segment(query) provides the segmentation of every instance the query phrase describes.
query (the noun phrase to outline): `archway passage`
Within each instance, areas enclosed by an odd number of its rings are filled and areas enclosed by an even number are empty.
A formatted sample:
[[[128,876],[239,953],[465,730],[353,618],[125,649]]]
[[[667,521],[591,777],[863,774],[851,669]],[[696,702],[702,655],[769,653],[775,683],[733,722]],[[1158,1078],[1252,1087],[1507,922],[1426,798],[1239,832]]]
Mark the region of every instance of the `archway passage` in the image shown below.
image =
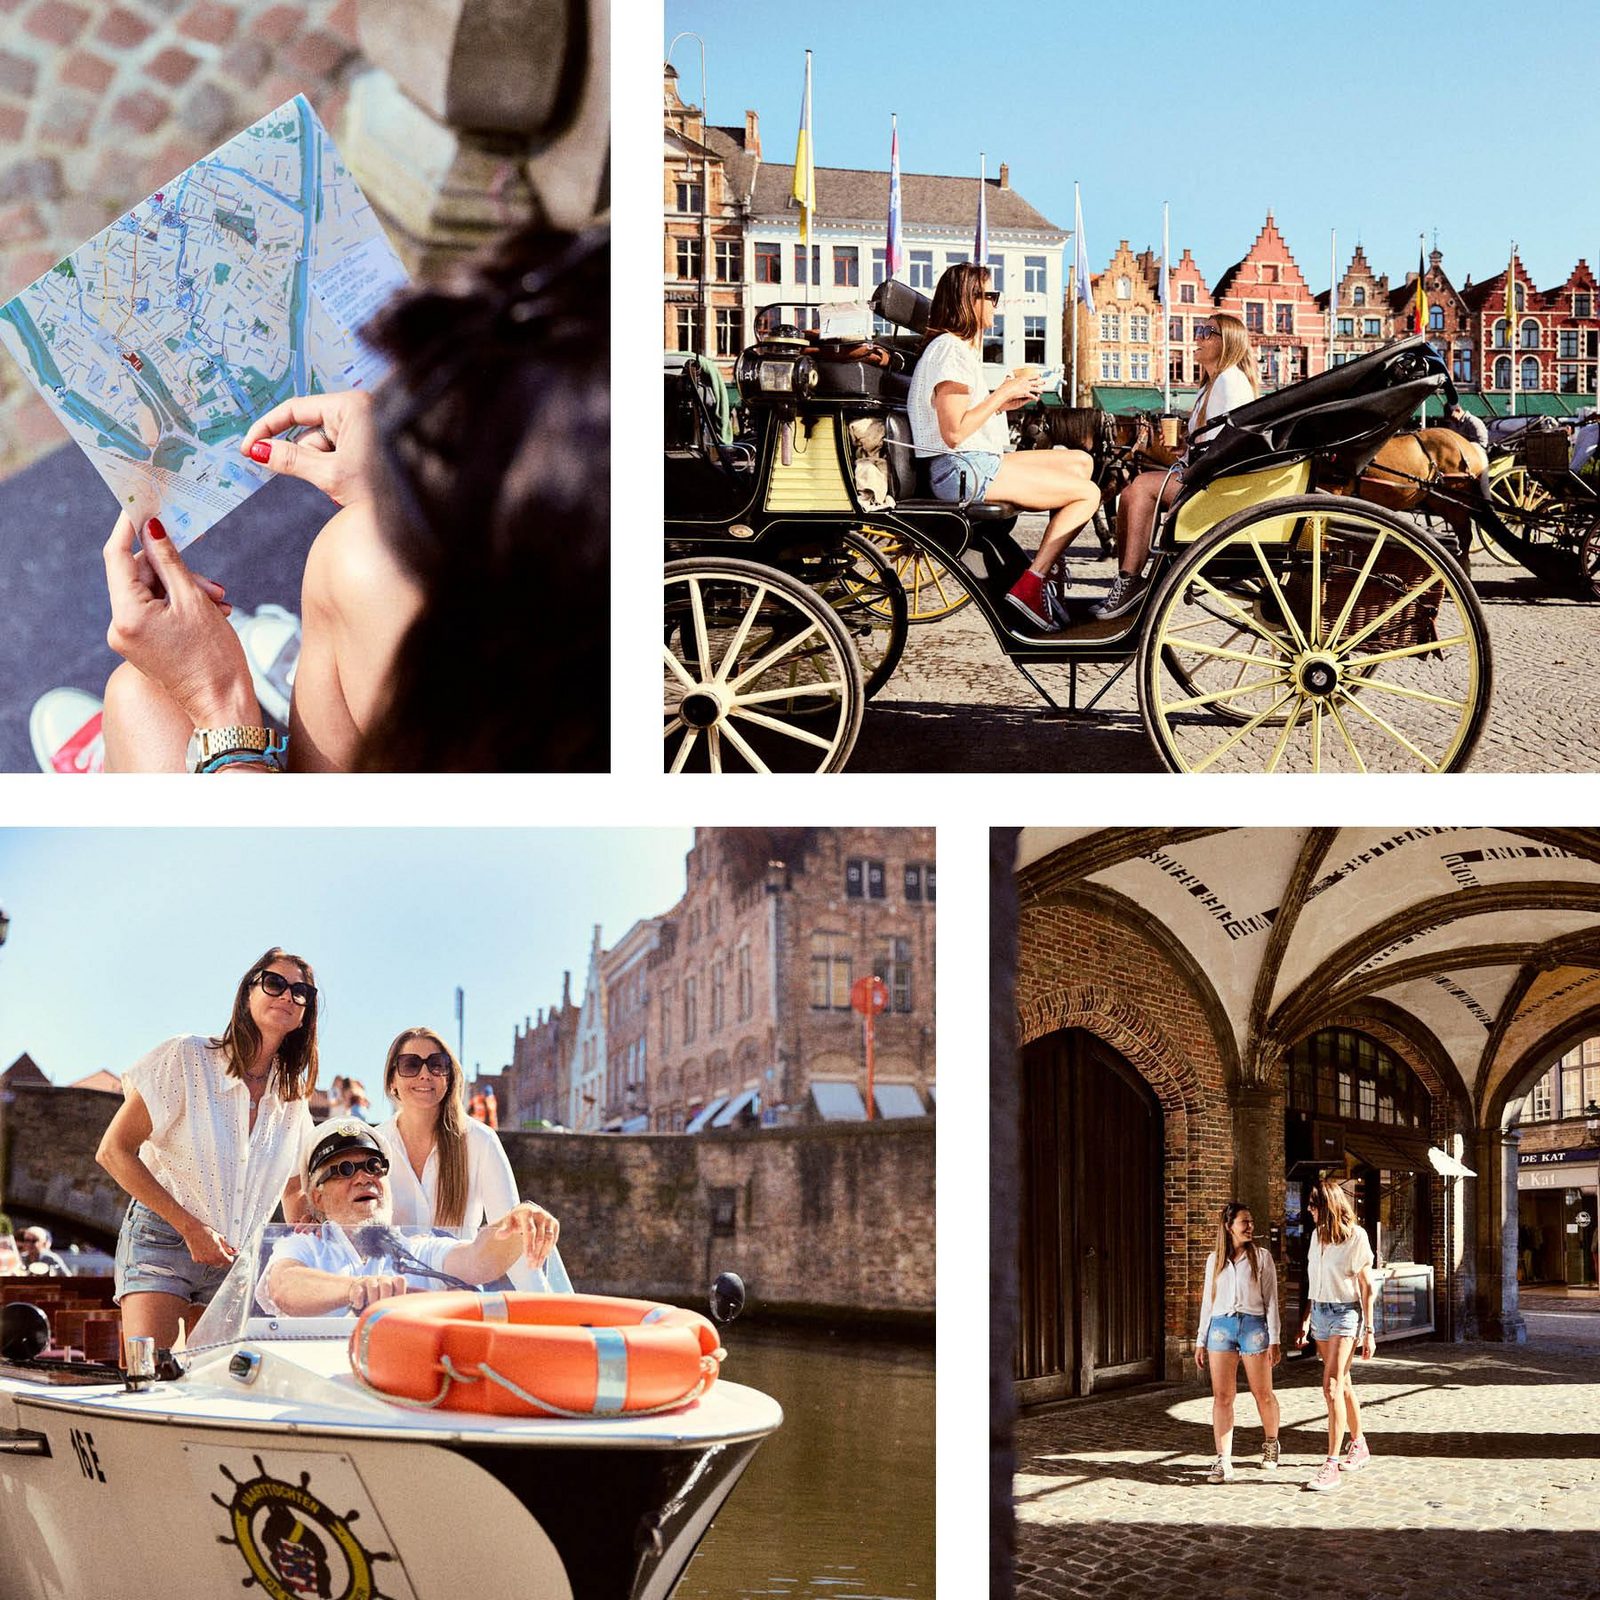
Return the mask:
[[[1162,1377],[1163,1116],[1157,1099],[1126,1059],[1084,1029],[1065,1029],[1035,1041],[1023,1050],[1022,1189],[1019,1223],[1020,1318],[1015,1370],[1019,1403],[1029,1404],[1080,1396],[1114,1385]]]

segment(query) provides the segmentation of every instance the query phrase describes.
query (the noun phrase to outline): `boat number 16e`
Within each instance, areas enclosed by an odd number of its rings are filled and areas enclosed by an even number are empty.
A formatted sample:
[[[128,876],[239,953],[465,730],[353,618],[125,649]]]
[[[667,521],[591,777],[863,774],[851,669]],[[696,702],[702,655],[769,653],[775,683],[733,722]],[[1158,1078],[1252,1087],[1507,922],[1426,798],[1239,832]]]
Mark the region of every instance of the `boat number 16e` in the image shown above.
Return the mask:
[[[97,1480],[103,1484],[106,1480],[97,1457],[91,1433],[73,1428],[70,1433],[71,1441],[84,1477],[91,1480]]]

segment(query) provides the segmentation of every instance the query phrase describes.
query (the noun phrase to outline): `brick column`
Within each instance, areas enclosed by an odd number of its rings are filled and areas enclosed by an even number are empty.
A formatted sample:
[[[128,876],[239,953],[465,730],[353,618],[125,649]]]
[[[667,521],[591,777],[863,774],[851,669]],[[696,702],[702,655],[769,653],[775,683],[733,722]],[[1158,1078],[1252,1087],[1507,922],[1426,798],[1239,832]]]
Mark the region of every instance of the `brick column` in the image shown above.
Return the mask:
[[[1518,1174],[1521,1131],[1517,1126],[1483,1135],[1484,1155],[1496,1165],[1480,1179],[1489,1214],[1483,1234],[1483,1283],[1488,1291],[1480,1338],[1505,1342],[1526,1343],[1527,1329],[1519,1308],[1518,1265]]]
[[[1274,1176],[1278,1181],[1275,1189],[1281,1198],[1284,1157],[1284,1131],[1281,1101],[1264,1082],[1240,1087],[1233,1104],[1234,1154],[1232,1197],[1246,1203],[1255,1219],[1258,1242],[1268,1244],[1270,1228],[1281,1219],[1282,1204],[1274,1205]]]
[[[609,158],[609,0],[360,0],[360,31],[364,52],[376,68],[353,83],[339,146],[410,268],[426,278],[508,229],[540,217],[558,226],[581,227],[603,206]]]

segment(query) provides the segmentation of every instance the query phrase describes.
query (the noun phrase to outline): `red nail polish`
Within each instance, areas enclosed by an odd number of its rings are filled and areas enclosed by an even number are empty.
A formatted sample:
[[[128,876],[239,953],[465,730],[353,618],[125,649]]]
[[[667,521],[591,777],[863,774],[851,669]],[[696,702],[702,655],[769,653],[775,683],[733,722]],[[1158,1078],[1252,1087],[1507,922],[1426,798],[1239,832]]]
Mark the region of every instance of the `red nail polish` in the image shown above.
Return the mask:
[[[266,441],[258,441],[250,447],[249,455],[255,462],[266,464],[270,459],[270,444]]]
[[[147,522],[145,531],[150,538],[157,540],[163,540],[167,538],[166,530],[158,518],[153,517]]]

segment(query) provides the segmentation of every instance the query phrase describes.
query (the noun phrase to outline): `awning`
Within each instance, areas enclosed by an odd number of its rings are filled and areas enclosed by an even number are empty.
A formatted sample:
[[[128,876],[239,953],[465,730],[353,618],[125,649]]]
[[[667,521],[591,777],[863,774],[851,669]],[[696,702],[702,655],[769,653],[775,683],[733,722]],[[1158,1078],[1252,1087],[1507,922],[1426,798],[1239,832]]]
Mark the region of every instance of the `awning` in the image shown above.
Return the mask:
[[[928,1115],[914,1086],[906,1083],[889,1082],[874,1084],[874,1101],[877,1115],[883,1118],[917,1117]]]
[[[650,1119],[649,1114],[639,1114],[623,1122],[619,1130],[623,1133],[640,1133],[649,1131]]]
[[[691,1134],[701,1132],[713,1117],[727,1101],[727,1096],[718,1096],[709,1101],[689,1122],[684,1131]]]
[[[1093,404],[1104,411],[1116,415],[1140,412],[1157,412],[1162,409],[1163,389],[1158,385],[1140,386],[1132,385],[1094,384],[1091,391]],[[1172,405],[1175,412],[1186,414],[1192,407],[1199,390],[1191,386],[1174,386],[1172,390]]]
[[[1363,1164],[1380,1170],[1398,1173],[1427,1173],[1431,1171],[1425,1152],[1420,1149],[1414,1152],[1382,1134],[1365,1127],[1358,1130],[1347,1125],[1345,1129],[1345,1146],[1347,1154],[1353,1156]]]
[[[866,1120],[866,1106],[860,1091],[853,1082],[813,1081],[810,1086],[810,1094],[818,1115],[824,1120]]]
[[[759,1110],[759,1090],[748,1089],[730,1099],[709,1125],[713,1128],[731,1127],[736,1119],[748,1106],[753,1112]]]

